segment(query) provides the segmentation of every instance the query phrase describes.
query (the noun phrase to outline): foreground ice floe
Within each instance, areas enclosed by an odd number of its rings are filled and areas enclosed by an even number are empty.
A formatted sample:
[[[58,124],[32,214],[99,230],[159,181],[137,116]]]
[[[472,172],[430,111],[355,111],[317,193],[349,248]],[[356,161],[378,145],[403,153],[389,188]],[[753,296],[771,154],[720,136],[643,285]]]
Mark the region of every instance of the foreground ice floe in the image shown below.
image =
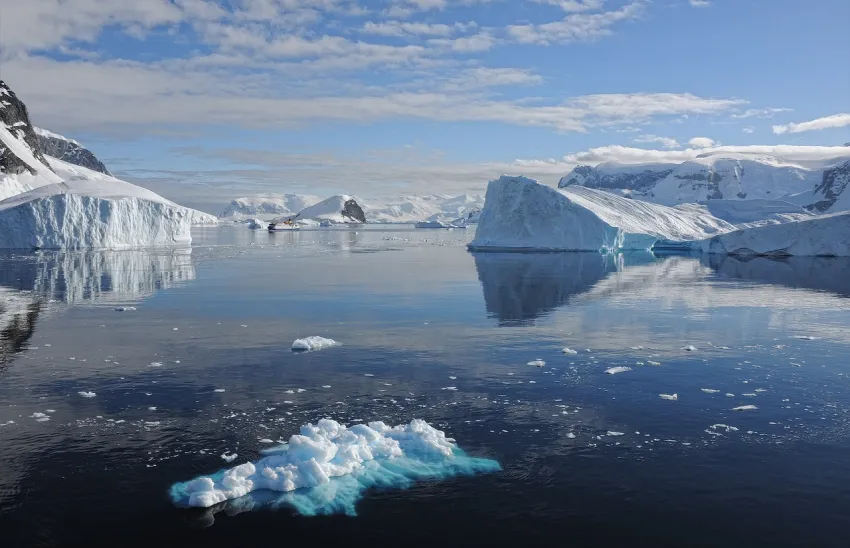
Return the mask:
[[[309,424],[301,427],[301,431],[273,453],[254,463],[249,462],[212,475],[173,485],[169,492],[174,503],[181,506],[207,507],[238,498],[241,505],[291,506],[303,515],[342,513],[354,515],[356,502],[362,497],[365,490],[373,487],[404,488],[421,479],[450,477],[497,471],[501,469],[497,461],[467,456],[450,438],[424,421],[416,419],[405,425],[390,427],[380,421],[347,427],[331,419],[322,419],[315,425]]]
[[[292,349],[293,351],[304,352],[315,351],[336,346],[340,344],[335,340],[318,336],[311,336],[301,339],[297,339],[293,342]]]

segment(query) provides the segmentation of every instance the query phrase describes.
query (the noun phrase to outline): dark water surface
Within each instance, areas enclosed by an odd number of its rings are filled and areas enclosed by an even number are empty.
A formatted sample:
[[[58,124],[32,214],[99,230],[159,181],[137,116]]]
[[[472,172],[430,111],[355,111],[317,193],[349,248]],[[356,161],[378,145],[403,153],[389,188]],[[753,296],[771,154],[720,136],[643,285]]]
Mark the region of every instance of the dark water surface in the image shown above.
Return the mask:
[[[240,546],[290,543],[434,546],[475,545],[664,546],[844,546],[850,506],[850,262],[839,259],[751,260],[581,254],[471,254],[466,251],[467,232],[399,229],[332,230],[269,234],[234,227],[199,229],[193,249],[184,251],[0,254],[0,533],[3,547],[171,545]],[[222,452],[239,452],[239,462],[257,459],[269,440],[288,439],[301,425],[326,417],[344,422],[381,420],[394,425],[421,417],[447,432],[471,455],[498,459],[502,473],[420,483],[407,490],[371,491],[357,507],[358,516],[301,517],[290,511],[248,511],[231,503],[205,510],[176,509],[166,495],[170,484],[223,468]],[[299,356],[289,351],[294,339],[312,334],[337,339],[343,346]],[[605,374],[611,367],[631,367],[629,372]],[[539,358],[546,367],[526,365]]]

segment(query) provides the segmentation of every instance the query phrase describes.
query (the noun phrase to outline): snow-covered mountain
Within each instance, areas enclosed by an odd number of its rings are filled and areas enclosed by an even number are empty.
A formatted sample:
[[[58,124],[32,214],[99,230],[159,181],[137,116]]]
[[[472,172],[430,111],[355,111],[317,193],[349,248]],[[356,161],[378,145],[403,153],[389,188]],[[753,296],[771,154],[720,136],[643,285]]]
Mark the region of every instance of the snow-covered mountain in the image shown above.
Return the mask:
[[[0,216],[0,248],[51,248],[70,249],[93,248],[121,248],[186,244],[191,242],[190,228],[193,223],[215,221],[214,217],[178,205],[148,190],[95,171],[46,156],[42,152],[24,105],[4,83],[0,83]]]
[[[286,215],[281,220],[297,219],[298,222],[317,222],[328,221],[334,223],[366,223],[366,217],[363,210],[354,198],[348,195],[336,195],[331,197],[304,209],[294,215]]]
[[[712,153],[681,163],[629,165],[606,163],[595,166],[578,166],[560,180],[558,187],[580,186],[616,192],[639,199],[666,205],[701,202],[714,199],[737,200],[755,199],[770,200],[786,199],[790,196],[813,191],[823,180],[824,171],[850,158],[850,148],[842,154],[839,148],[838,157],[820,162],[791,162],[775,156],[740,153]],[[806,206],[811,204],[801,204],[795,201],[797,205]]]
[[[319,196],[295,194],[264,194],[255,196],[244,197],[232,200],[226,209],[222,211],[218,217],[237,220],[267,217],[269,218],[295,214],[321,201]]]
[[[45,155],[62,160],[68,163],[84,167],[97,172],[103,173],[107,175],[112,175],[106,167],[92,152],[76,141],[35,126],[34,130],[38,139],[40,148]]]
[[[444,195],[433,195],[405,196],[380,200],[367,200],[363,205],[368,221],[376,223],[413,223],[423,221],[451,222],[457,220],[477,217],[472,212],[479,211],[483,205],[483,196],[463,194],[458,196]]]
[[[832,213],[850,210],[850,170],[850,159],[848,161],[824,171],[821,182],[811,191],[789,197],[789,201],[802,206],[816,213]]]

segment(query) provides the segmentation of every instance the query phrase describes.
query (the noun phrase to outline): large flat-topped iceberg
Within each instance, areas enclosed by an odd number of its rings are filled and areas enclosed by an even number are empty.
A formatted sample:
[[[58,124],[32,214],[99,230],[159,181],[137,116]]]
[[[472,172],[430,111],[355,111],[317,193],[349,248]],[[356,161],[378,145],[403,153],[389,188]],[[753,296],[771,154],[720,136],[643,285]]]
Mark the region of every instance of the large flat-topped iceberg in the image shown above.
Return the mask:
[[[781,223],[751,226],[689,244],[693,249],[710,254],[778,256],[850,256],[850,212],[819,216]]]
[[[734,230],[732,225],[709,214],[704,208],[694,205],[670,207],[629,199],[609,193],[581,187],[573,187],[555,190],[524,177],[503,176],[489,184],[475,239],[469,246],[471,250],[531,250],[554,251],[649,250],[657,240],[691,241]]]
[[[53,159],[48,159],[55,172],[41,179],[42,169],[33,180],[33,189],[0,201],[0,248],[31,249],[77,249],[96,248],[119,249],[146,247],[164,247],[191,244],[191,225],[200,221],[214,219],[214,217],[178,205],[148,190],[94,171]]]

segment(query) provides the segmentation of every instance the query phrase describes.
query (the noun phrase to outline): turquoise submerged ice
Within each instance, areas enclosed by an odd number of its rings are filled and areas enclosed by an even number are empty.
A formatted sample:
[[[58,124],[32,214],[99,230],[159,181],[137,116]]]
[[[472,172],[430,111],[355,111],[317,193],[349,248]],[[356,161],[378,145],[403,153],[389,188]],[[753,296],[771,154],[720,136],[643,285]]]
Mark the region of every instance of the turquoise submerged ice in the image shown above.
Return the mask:
[[[290,506],[303,515],[342,513],[354,515],[356,503],[368,488],[407,488],[416,480],[435,479],[497,471],[501,469],[497,461],[488,459],[469,457],[445,433],[416,418],[407,425],[390,427],[380,421],[348,427],[329,419],[322,419],[315,425],[309,424],[301,427],[300,434],[293,435],[288,442],[257,462],[250,462],[210,475],[173,485],[169,493],[174,503],[181,506],[208,507],[227,501],[240,507]]]

